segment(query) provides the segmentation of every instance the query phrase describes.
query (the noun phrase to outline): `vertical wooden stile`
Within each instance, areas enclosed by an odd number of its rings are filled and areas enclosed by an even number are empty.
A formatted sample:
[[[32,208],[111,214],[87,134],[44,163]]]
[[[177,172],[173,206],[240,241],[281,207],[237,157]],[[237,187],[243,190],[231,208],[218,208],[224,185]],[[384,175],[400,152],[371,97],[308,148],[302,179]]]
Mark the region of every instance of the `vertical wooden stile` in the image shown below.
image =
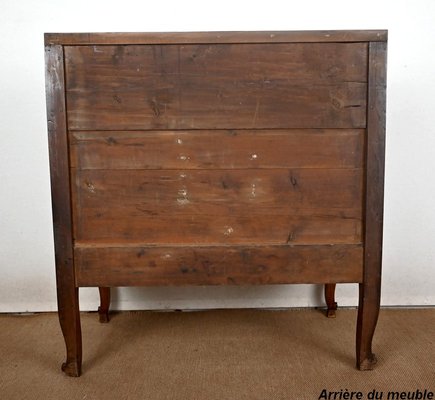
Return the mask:
[[[81,363],[82,353],[80,319],[78,300],[78,289],[75,284],[73,251],[71,201],[70,188],[70,175],[68,157],[68,147],[64,82],[64,69],[63,46],[59,45],[46,45],[45,49],[46,65],[46,78],[47,112],[49,146],[53,220],[57,290],[59,320],[65,340],[67,351],[67,360],[62,366],[62,370],[70,376],[79,376],[81,372]]]
[[[370,42],[369,47],[368,80],[367,144],[366,149],[366,172],[365,215],[364,248],[364,280],[359,286],[360,295],[358,313],[356,345],[358,368],[363,370],[372,369],[377,360],[372,352],[372,341],[378,318],[380,305],[381,284],[382,247],[384,180],[385,139],[386,76],[386,42]]]

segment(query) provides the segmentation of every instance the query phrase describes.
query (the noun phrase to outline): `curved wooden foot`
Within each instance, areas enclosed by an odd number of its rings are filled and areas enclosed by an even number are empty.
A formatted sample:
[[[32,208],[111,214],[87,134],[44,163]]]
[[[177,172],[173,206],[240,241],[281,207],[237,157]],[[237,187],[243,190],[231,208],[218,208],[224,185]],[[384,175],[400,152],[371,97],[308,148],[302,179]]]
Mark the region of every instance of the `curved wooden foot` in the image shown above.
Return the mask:
[[[372,370],[377,362],[376,356],[372,353],[369,358],[366,359],[361,361],[359,365],[359,370],[363,371],[366,370]]]
[[[100,306],[98,307],[99,321],[101,323],[108,323],[109,321],[109,317],[110,295],[110,288],[108,287],[99,287],[100,299]]]
[[[74,377],[79,377],[81,374],[81,367],[80,363],[76,360],[71,360],[73,361],[68,361],[62,364],[61,368],[64,373],[69,376]]]
[[[359,301],[357,327],[356,344],[357,368],[360,370],[372,370],[376,364],[377,360],[372,351],[372,341],[377,323],[380,305],[380,278],[375,278],[373,283],[370,287],[363,284],[359,284],[360,297]]]
[[[336,311],[338,306],[336,302],[335,301],[335,294],[336,284],[325,284],[325,299],[327,306],[326,316],[329,318],[335,318],[336,316]]]
[[[59,319],[66,346],[66,362],[62,364],[62,370],[69,376],[77,377],[81,375],[82,353],[82,344],[80,318],[78,299],[78,288],[77,288],[64,284],[63,290],[58,290],[58,311]],[[62,282],[57,285],[61,286]]]

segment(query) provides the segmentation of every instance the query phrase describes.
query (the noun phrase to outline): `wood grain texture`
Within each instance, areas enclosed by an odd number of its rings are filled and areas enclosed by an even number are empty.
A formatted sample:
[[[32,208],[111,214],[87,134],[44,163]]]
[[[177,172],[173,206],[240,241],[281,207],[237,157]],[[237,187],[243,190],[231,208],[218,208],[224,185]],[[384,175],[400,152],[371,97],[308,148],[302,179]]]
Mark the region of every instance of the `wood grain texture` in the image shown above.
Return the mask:
[[[76,241],[99,241],[165,243],[282,243],[290,242],[305,243],[357,243],[361,242],[362,192],[362,169],[287,169],[243,170],[194,170],[181,172],[176,170],[74,170],[73,204],[77,212],[74,220]]]
[[[275,168],[363,168],[364,130],[320,130],[307,130],[278,130],[170,131],[126,131],[122,132],[74,131],[70,133],[71,167],[82,169],[173,169],[188,170],[192,169]]]
[[[327,307],[326,316],[329,318],[335,318],[336,316],[336,311],[338,307],[337,303],[335,300],[335,294],[336,284],[334,283],[327,283],[329,284],[325,284],[324,292],[325,300]]]
[[[67,353],[66,362],[61,366],[65,373],[72,376],[79,376],[81,372],[82,352],[80,320],[78,301],[78,291],[75,281],[72,241],[72,221],[69,168],[68,161],[68,148],[64,84],[63,51],[62,46],[46,46],[45,51],[48,134],[49,146],[51,186],[56,274],[58,308],[60,323],[66,346]]]
[[[387,47],[386,43],[370,43],[369,62],[368,122],[367,139],[365,199],[364,264],[364,279],[359,288],[359,301],[356,345],[357,349],[357,367],[362,370],[373,369],[376,359],[372,351],[372,341],[379,313],[381,294],[382,247],[383,231],[384,166],[385,162],[386,96],[386,77]]]
[[[211,285],[238,284],[319,283],[342,282],[360,282],[362,278],[362,247],[358,245],[314,246],[250,246],[181,247],[128,247],[76,248],[76,279],[81,286],[94,286],[98,283],[107,286],[143,286],[204,284]]]
[[[262,44],[110,46],[65,46],[67,85],[68,125],[71,130],[187,129],[290,128],[365,128],[366,99],[367,87],[367,43],[318,43],[306,44],[294,43],[268,45]]]
[[[179,32],[167,33],[168,32],[133,33],[45,33],[45,44],[80,45],[116,44],[120,45],[135,44],[180,44],[203,43],[283,43],[302,42],[306,43],[313,42],[356,42],[379,41],[387,41],[388,32],[385,30],[325,30],[321,31],[270,31],[248,32]]]
[[[173,245],[206,244],[212,245],[237,244],[283,244],[287,243],[312,244],[361,243],[361,220],[356,218],[347,218],[340,216],[316,216],[316,212],[311,212],[311,216],[303,216],[293,215],[290,211],[277,215],[259,214],[251,217],[247,212],[237,216],[227,215],[187,215],[175,216],[170,212],[165,216],[133,217],[129,215],[118,219],[111,211],[107,216],[104,212],[97,212],[99,217],[89,216],[89,221],[80,225],[76,243],[104,244],[109,243],[140,243]]]
[[[325,283],[328,308],[334,309],[333,287],[338,282],[357,282],[360,292],[356,340],[357,368],[372,369],[376,360],[371,348],[380,305],[385,127],[386,31],[322,31],[314,32],[212,32],[204,33],[46,34],[47,98],[59,316],[67,350],[67,359],[62,368],[69,376],[81,374],[81,340],[78,294],[78,286],[97,286],[101,288],[101,316],[107,318],[110,286],[124,286]]]
[[[98,307],[99,321],[101,323],[108,323],[109,321],[109,314],[110,300],[111,296],[110,287],[101,287],[100,285],[99,289],[100,301],[100,306]]]

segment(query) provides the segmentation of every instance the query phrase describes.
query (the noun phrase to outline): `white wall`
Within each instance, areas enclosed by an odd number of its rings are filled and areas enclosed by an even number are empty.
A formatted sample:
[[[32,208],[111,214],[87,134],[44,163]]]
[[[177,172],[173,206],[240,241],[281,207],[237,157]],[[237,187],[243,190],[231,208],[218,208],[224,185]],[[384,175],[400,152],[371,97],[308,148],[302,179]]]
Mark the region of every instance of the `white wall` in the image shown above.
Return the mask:
[[[435,305],[435,208],[433,204],[435,187],[435,0],[393,1],[367,0],[363,2],[314,0],[303,2],[281,1],[169,1],[120,1],[0,0],[0,295],[0,311],[39,311],[56,309],[53,248],[45,112],[43,32],[94,31],[157,31],[342,29],[389,29],[387,144],[383,300],[383,305]],[[264,307],[309,306],[321,304],[321,288],[316,286],[271,286],[246,288],[226,287],[116,289],[114,307],[120,309],[153,308]],[[357,302],[357,285],[342,285],[337,290],[339,304],[354,306]],[[81,309],[95,309],[98,297],[96,289],[81,289]]]

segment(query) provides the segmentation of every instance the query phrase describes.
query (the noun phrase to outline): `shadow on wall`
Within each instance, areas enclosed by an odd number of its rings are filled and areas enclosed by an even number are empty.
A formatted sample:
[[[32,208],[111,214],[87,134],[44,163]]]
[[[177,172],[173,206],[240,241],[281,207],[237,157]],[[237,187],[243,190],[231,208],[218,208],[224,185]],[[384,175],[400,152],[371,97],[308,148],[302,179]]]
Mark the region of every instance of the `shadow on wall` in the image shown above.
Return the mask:
[[[271,308],[304,307],[325,307],[324,292],[324,285],[268,285],[264,286],[202,286],[180,287],[145,287],[111,288],[111,310],[137,310],[142,309],[165,310],[191,310],[225,308]],[[357,291],[358,285],[353,284],[354,289],[355,304],[357,300]],[[312,303],[306,300],[312,298]]]

